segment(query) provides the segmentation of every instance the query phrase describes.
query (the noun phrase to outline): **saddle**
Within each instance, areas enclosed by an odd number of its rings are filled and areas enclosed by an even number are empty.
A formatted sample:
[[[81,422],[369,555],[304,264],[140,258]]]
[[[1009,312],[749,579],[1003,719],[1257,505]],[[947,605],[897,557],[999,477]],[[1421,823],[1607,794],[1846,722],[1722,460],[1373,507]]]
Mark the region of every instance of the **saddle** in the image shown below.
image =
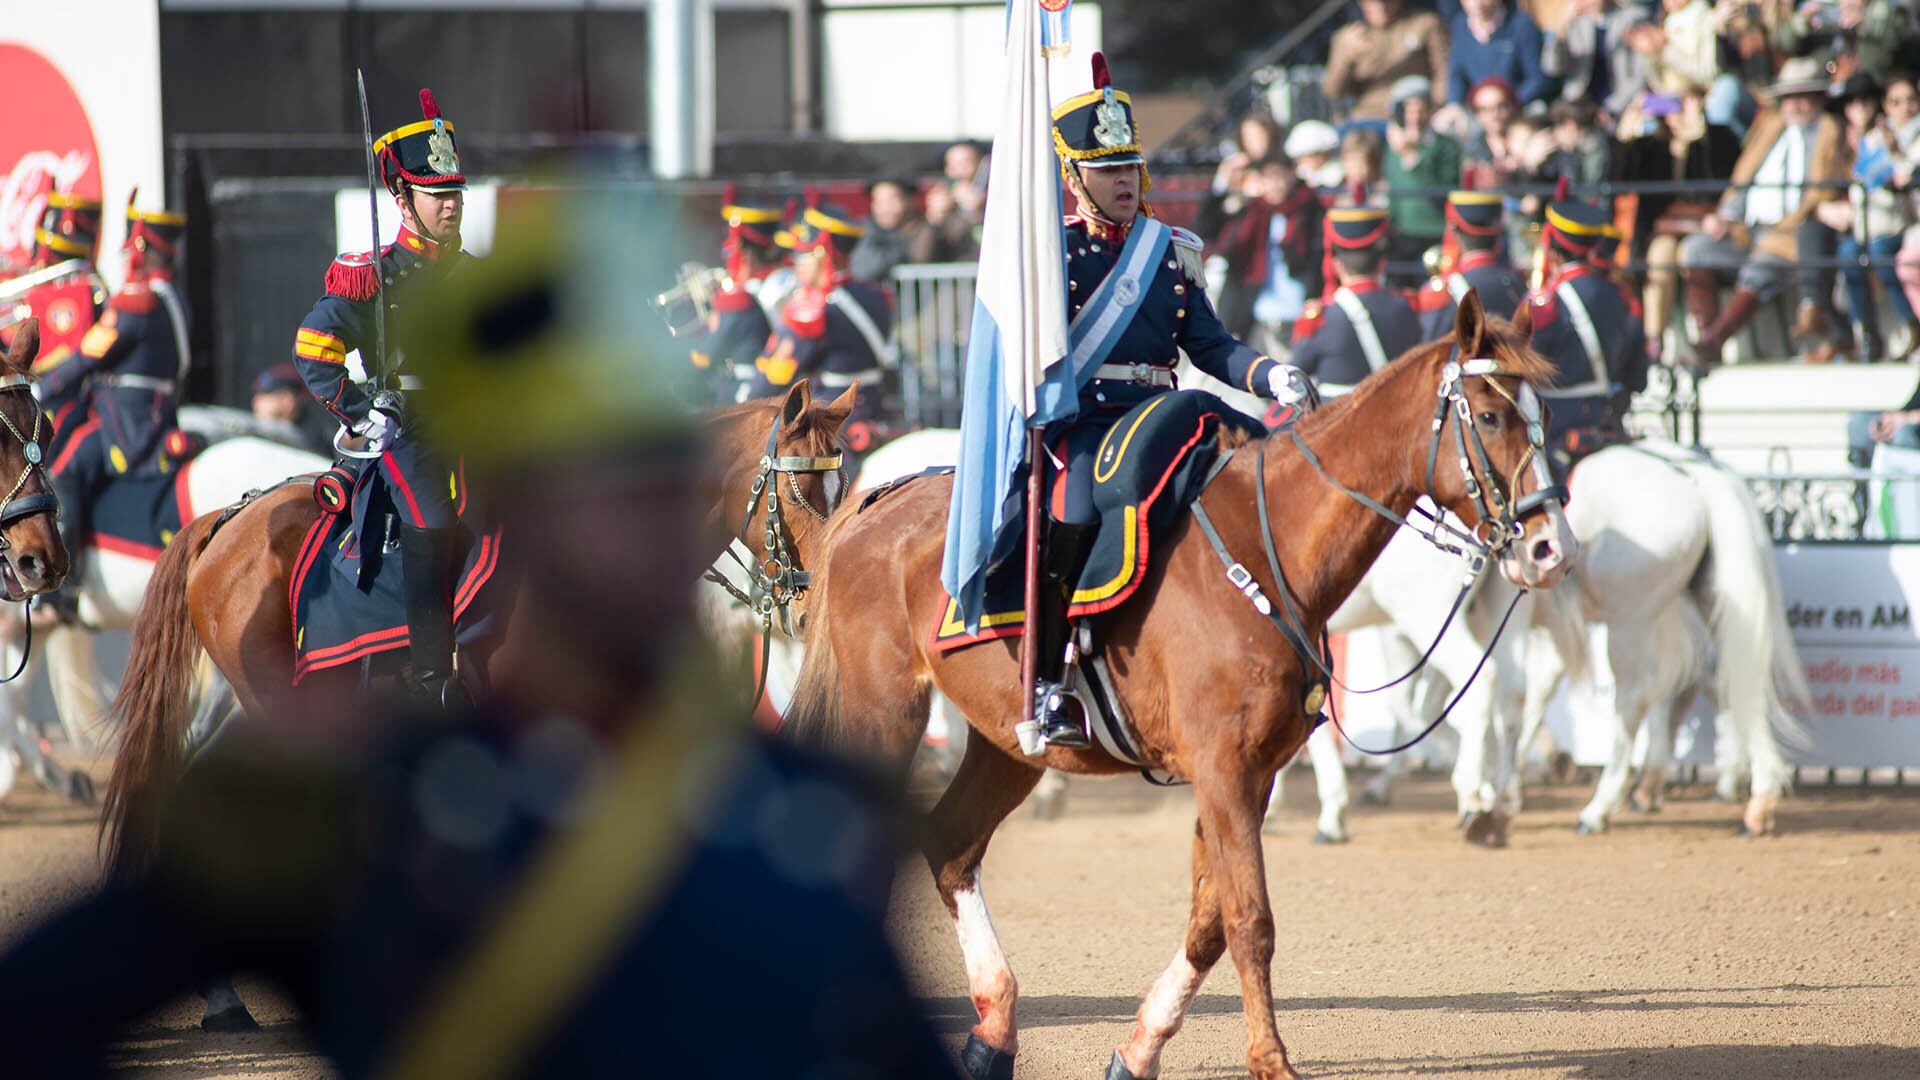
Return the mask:
[[[409,641],[405,614],[403,561],[398,554],[395,505],[375,461],[343,459],[314,481],[314,499],[323,511],[304,537],[291,577],[290,594],[295,650],[294,685],[298,685],[308,674],[405,649]],[[510,593],[499,572],[501,540],[498,528],[487,528],[468,507],[463,494],[457,509],[460,517],[452,592],[457,644],[463,648],[487,640],[503,622]]]
[[[1139,404],[1108,429],[1093,463],[1092,498],[1100,519],[1089,553],[1078,570],[1068,606],[1068,618],[1078,621],[1111,612],[1135,595],[1149,572],[1156,539],[1175,526],[1204,487],[1224,433],[1237,430],[1251,436],[1265,435],[1265,428],[1204,391],[1186,390],[1161,393]],[[957,603],[949,599],[931,642],[936,651],[945,652],[1023,632],[1023,530],[1016,531],[1010,553],[989,570],[986,589],[987,605],[978,631],[971,634],[960,620]]]

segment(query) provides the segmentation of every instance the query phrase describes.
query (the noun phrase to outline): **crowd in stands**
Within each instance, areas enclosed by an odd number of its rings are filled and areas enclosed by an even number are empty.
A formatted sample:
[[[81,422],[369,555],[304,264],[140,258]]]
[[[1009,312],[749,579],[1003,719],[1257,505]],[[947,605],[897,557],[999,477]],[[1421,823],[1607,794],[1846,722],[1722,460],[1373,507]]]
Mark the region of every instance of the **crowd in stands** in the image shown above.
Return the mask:
[[[1506,254],[1515,266],[1528,267],[1543,205],[1558,180],[1610,207],[1623,236],[1616,262],[1643,293],[1646,337],[1655,356],[1705,369],[1720,361],[1722,347],[1779,297],[1799,298],[1781,317],[1796,351],[1810,361],[1893,359],[1920,353],[1920,245],[1914,173],[1920,162],[1920,99],[1910,72],[1920,65],[1920,19],[1911,0],[1803,0],[1356,0],[1357,14],[1331,37],[1322,88],[1334,117],[1280,127],[1263,115],[1248,116],[1215,175],[1202,231],[1225,270],[1220,313],[1236,334],[1278,338],[1322,288],[1318,217],[1325,209],[1357,202],[1386,206],[1393,224],[1389,277],[1408,287],[1424,280],[1443,231],[1445,193],[1459,187],[1500,191],[1507,206]]]

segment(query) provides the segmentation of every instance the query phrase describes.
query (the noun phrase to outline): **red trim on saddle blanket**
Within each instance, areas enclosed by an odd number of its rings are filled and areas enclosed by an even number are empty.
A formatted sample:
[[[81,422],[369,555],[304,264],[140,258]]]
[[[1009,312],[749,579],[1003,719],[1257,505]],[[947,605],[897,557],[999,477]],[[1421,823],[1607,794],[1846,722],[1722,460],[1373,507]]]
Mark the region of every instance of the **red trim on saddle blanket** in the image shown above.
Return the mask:
[[[1067,613],[1070,620],[1110,611],[1132,596],[1137,590],[1149,565],[1150,541],[1148,522],[1150,510],[1174,473],[1184,462],[1195,446],[1208,432],[1211,426],[1218,426],[1218,417],[1212,414],[1202,414],[1193,434],[1173,457],[1152,490],[1137,506],[1136,515],[1137,543],[1135,560],[1129,571],[1129,580],[1117,593],[1104,599],[1070,606]]]
[[[93,546],[103,551],[107,551],[148,561],[157,561],[162,553],[162,549],[124,538],[97,532],[92,537]]]
[[[1220,417],[1210,413],[1201,416],[1194,433],[1170,460],[1162,475],[1148,494],[1136,507],[1136,553],[1128,582],[1112,595],[1100,600],[1071,606],[1068,611],[1068,619],[1078,619],[1112,610],[1130,598],[1139,588],[1149,564],[1150,542],[1148,523],[1149,512],[1173,475],[1212,425],[1217,426]],[[955,601],[943,592],[944,601],[929,640],[930,648],[937,653],[944,653],[982,642],[1020,636],[1025,629],[1023,612],[988,613],[983,619],[983,627],[976,633],[941,637],[951,618],[957,618]],[[995,618],[1010,618],[1014,621],[998,625],[984,625]]]
[[[296,686],[309,674],[350,663],[368,656],[405,647],[409,644],[408,627],[404,624],[363,634],[346,642],[308,653],[297,653],[293,681]],[[498,568],[500,541],[498,531],[481,536],[479,553],[472,568],[455,590],[453,615],[456,625]],[[322,548],[333,516],[322,514],[303,542],[290,594],[294,641],[299,637],[299,592],[314,559]]]
[[[174,493],[179,522],[179,531],[183,533],[196,516],[193,511],[189,489],[188,478],[194,462],[190,460],[180,467],[174,483]]]

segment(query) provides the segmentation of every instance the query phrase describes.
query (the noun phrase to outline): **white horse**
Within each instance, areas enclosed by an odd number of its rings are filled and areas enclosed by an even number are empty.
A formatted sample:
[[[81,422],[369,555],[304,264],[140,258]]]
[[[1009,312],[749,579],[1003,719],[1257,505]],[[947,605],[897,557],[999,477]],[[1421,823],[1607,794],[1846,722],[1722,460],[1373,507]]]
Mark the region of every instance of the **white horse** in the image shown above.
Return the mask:
[[[50,675],[52,695],[71,746],[89,750],[112,692],[95,659],[94,631],[129,630],[140,605],[153,567],[150,561],[122,553],[93,548],[80,559],[80,573],[66,587],[77,590],[80,627],[62,626],[37,635],[21,679],[0,687],[0,728],[10,752],[0,752],[0,796],[5,796],[14,782],[16,758],[44,780],[65,776],[44,754],[27,715],[31,685],[43,669]],[[187,520],[232,505],[248,491],[266,487],[292,476],[323,471],[330,462],[315,454],[261,438],[241,437],[212,444],[187,464]],[[0,625],[6,641],[0,648],[0,661],[10,673],[19,662],[24,626],[16,614]],[[66,785],[68,794],[84,798],[75,779]]]
[[[1518,749],[1531,745],[1561,681],[1603,663],[1609,671],[1614,736],[1610,762],[1575,828],[1585,834],[1601,832],[1629,792],[1633,743],[1643,721],[1650,725],[1645,778],[1654,808],[1671,760],[1673,730],[1699,690],[1714,704],[1722,795],[1732,792],[1741,762],[1751,762],[1754,782],[1742,829],[1755,834],[1771,831],[1775,806],[1790,777],[1778,739],[1802,737],[1787,708],[1808,698],[1804,677],[1792,644],[1767,531],[1744,480],[1705,457],[1668,441],[1650,440],[1593,454],[1572,475],[1569,519],[1584,552],[1575,574],[1581,586],[1534,599],[1534,623],[1546,633],[1526,634],[1518,613],[1483,679],[1492,676],[1493,712],[1463,701],[1452,719],[1467,728],[1454,778],[1463,814],[1472,815],[1469,793],[1496,795],[1490,828],[1521,807]],[[1337,618],[1353,626],[1395,621],[1399,635],[1418,638],[1418,632],[1384,610],[1382,598],[1404,611],[1443,611],[1457,586],[1434,568],[1418,571],[1423,547],[1394,542]],[[1322,788],[1321,834],[1346,804],[1345,777],[1329,778],[1338,756],[1323,752],[1314,757]],[[1458,661],[1437,654],[1431,669],[1445,682],[1460,686]],[[1588,656],[1588,623],[1600,628],[1607,642],[1601,657]],[[1517,686],[1523,687],[1519,739],[1509,742]],[[1466,641],[1485,631],[1470,619]],[[1493,603],[1471,614],[1482,621]],[[1496,756],[1474,762],[1475,750]]]
[[[1655,790],[1671,764],[1672,725],[1703,682],[1714,705],[1716,730],[1734,753],[1720,757],[1724,769],[1738,755],[1752,766],[1752,788],[1743,819],[1743,831],[1757,835],[1773,831],[1775,809],[1792,776],[1781,750],[1781,739],[1803,744],[1805,736],[1789,709],[1805,708],[1810,696],[1788,626],[1769,533],[1745,481],[1709,458],[1664,440],[1652,439],[1599,452],[1583,462],[1572,478],[1568,517],[1584,552],[1575,573],[1580,586],[1558,601],[1542,597],[1541,607],[1566,609],[1606,629],[1605,661],[1611,670],[1616,725],[1611,759],[1577,826],[1582,833],[1602,832],[1628,792],[1633,741],[1645,717],[1655,717],[1648,753],[1647,776]],[[1551,660],[1537,665],[1529,692],[1529,726],[1538,725],[1553,676]],[[1566,670],[1576,672],[1588,661],[1557,636]]]

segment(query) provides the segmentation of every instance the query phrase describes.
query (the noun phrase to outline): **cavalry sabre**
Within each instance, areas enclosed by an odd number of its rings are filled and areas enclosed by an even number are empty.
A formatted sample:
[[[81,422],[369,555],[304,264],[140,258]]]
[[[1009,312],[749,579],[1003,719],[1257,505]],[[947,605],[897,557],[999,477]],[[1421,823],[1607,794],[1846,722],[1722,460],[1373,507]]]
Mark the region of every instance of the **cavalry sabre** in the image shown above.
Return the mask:
[[[368,375],[383,389],[387,387],[387,353],[386,349],[384,283],[380,265],[381,255],[379,220],[379,186],[377,178],[370,113],[363,72],[356,66],[356,78],[363,129],[370,211],[372,257],[376,291],[375,322],[375,359],[368,366]]]

